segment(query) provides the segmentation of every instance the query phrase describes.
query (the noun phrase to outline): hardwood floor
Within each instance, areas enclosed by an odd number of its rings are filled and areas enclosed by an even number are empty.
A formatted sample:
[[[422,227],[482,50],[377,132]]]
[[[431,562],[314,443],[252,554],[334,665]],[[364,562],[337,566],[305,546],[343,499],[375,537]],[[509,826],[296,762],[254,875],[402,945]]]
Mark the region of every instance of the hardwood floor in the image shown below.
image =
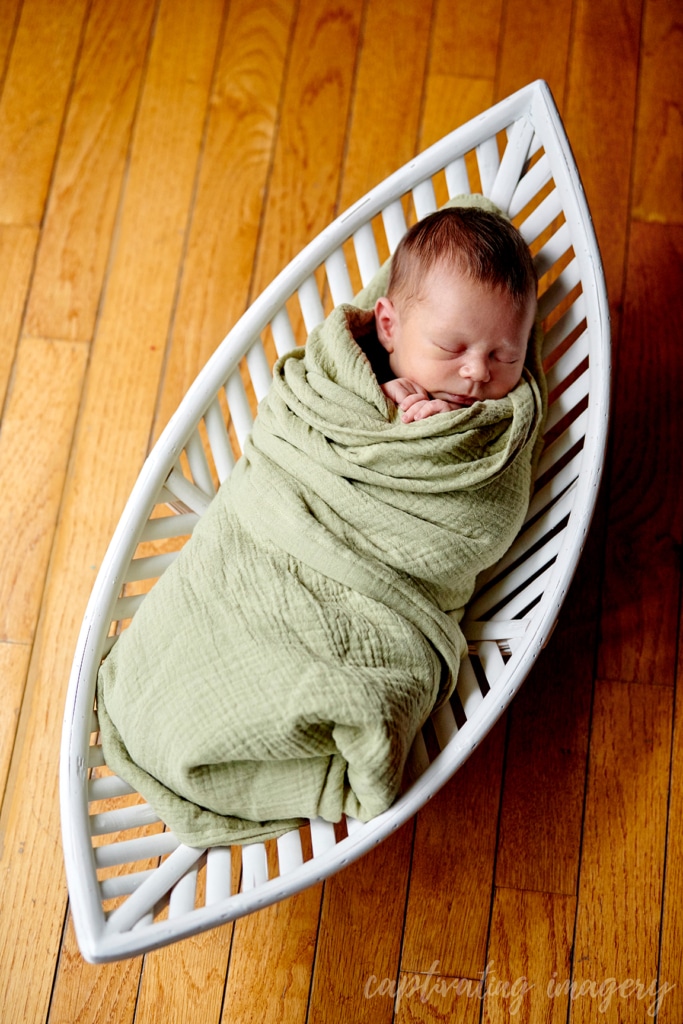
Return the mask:
[[[4,1024],[188,1024],[371,1024],[620,1022],[683,1022],[683,702],[675,696],[681,666],[682,429],[683,91],[682,4],[673,0],[484,0],[335,0],[3,0],[0,4],[0,629],[0,1018]],[[249,302],[290,258],[336,214],[410,156],[503,96],[538,76],[549,81],[573,145],[600,240],[611,302],[615,372],[610,459],[588,546],[552,640],[510,710],[450,784],[391,839],[325,884],[244,920],[139,959],[97,967],[82,962],[69,918],[61,852],[57,775],[64,696],[79,625],[104,550],[147,451],[203,363]]]

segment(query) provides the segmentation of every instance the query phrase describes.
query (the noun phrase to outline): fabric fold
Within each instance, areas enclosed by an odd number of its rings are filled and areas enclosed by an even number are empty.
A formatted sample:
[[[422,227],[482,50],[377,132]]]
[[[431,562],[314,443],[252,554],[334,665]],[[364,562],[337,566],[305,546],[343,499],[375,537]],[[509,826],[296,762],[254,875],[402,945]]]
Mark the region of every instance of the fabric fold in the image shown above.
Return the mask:
[[[387,808],[396,798],[411,741],[434,707],[451,694],[466,646],[459,624],[479,572],[496,562],[514,539],[526,512],[544,407],[542,383],[531,362],[516,390],[506,397],[405,425],[384,395],[356,338],[368,322],[364,314],[385,285],[384,270],[353,306],[339,306],[310,336],[305,347],[281,358],[241,458],[176,561],[163,575],[101,667],[98,686],[98,710],[107,764],[142,793],[183,842],[199,846],[263,840],[319,815],[335,822],[345,813],[365,821]]]

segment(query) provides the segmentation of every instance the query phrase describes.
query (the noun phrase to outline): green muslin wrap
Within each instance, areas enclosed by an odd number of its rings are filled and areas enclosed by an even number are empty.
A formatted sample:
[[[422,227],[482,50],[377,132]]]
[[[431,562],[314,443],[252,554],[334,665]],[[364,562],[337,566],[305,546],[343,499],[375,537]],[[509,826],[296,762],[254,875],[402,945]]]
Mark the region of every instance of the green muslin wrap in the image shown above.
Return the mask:
[[[466,646],[458,624],[479,572],[499,559],[515,537],[526,513],[545,400],[536,345],[520,383],[509,396],[405,425],[384,393],[354,335],[356,325],[386,287],[386,265],[353,306],[338,306],[299,349],[280,359],[240,461],[207,510],[181,554],[161,578],[102,664],[98,682],[98,711],[107,765],[141,792],[182,842],[199,847],[267,839],[316,816],[337,822],[344,813],[365,821],[386,809],[397,795],[412,738],[434,707],[451,693]]]

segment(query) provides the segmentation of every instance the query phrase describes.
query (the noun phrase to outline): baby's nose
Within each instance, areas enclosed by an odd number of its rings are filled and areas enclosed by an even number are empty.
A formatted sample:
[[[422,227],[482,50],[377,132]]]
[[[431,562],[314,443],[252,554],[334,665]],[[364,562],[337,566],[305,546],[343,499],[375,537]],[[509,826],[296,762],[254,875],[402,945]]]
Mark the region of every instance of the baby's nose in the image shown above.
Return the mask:
[[[460,372],[463,378],[478,382],[488,382],[490,378],[490,372],[488,359],[484,357],[475,355],[470,355],[464,362],[461,367]]]

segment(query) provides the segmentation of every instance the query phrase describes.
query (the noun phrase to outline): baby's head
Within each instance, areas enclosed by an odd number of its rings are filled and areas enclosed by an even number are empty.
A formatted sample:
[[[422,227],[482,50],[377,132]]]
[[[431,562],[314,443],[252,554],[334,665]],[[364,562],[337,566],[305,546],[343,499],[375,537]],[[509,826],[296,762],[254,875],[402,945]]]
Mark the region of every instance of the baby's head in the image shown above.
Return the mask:
[[[475,207],[449,207],[425,218],[408,231],[394,252],[387,294],[377,301],[375,309],[378,338],[387,351],[392,373],[424,387],[432,396],[467,406],[478,400],[503,397],[519,383],[535,317],[537,278],[531,255],[519,232],[504,218]]]

